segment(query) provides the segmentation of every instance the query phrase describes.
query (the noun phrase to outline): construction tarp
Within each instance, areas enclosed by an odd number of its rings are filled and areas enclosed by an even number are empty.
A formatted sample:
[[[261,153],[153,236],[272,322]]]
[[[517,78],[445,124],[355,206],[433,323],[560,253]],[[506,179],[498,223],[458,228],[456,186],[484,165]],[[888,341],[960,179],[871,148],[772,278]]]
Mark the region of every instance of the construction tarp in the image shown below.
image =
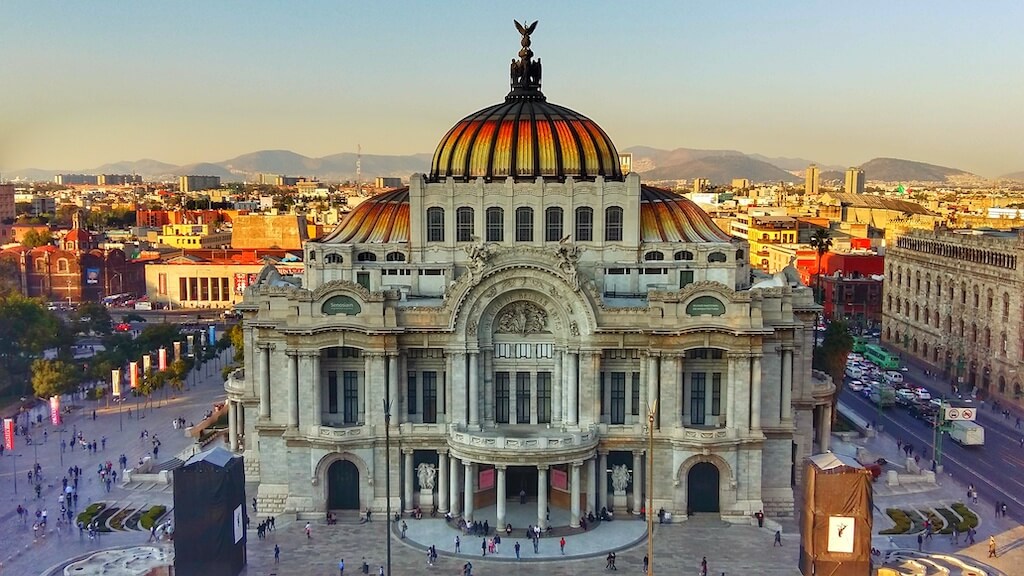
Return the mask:
[[[872,474],[853,458],[832,453],[824,453],[807,458],[805,465],[803,507],[801,521],[801,540],[800,571],[805,576],[868,576],[871,572],[871,551],[873,507]]]

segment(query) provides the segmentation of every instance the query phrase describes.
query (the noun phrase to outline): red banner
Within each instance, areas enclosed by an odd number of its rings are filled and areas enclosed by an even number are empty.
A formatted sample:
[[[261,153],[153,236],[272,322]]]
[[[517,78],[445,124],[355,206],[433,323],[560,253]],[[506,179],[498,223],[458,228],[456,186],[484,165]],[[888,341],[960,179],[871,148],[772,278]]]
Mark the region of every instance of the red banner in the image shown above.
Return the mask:
[[[50,411],[51,423],[54,425],[61,425],[60,401],[60,397],[56,395],[51,397],[49,401],[50,407]]]
[[[167,352],[166,348],[161,347],[158,351],[158,370],[163,371],[167,369]]]
[[[495,483],[495,470],[491,468],[479,470],[478,490],[486,490],[494,487]]]
[[[129,362],[129,372],[130,386],[133,390],[138,388],[138,366],[137,362]]]
[[[3,427],[4,445],[7,450],[13,450],[15,447],[15,423],[13,418],[3,418]]]

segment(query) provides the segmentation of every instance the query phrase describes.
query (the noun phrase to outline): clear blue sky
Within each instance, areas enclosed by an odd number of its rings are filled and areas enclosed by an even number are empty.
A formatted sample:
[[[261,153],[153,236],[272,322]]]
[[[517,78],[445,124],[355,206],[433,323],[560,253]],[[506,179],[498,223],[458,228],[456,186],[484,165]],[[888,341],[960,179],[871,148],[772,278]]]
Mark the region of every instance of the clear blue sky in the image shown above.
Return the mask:
[[[339,1],[95,1],[1,0],[0,5],[0,171],[23,168],[86,169],[108,162],[152,158],[177,164],[222,160],[260,149],[289,149],[310,157],[355,150],[360,143],[364,153],[400,154],[432,151],[447,129],[463,116],[502,99],[508,90],[508,63],[519,47],[512,19],[540,20],[532,46],[544,63],[544,90],[550,100],[577,110],[599,122],[621,149],[630,146],[726,148],[775,156],[797,156],[828,164],[853,165],[877,156],[893,156],[958,167],[988,176],[1024,169],[1024,2],[1016,0],[957,1],[699,1],[571,2]]]

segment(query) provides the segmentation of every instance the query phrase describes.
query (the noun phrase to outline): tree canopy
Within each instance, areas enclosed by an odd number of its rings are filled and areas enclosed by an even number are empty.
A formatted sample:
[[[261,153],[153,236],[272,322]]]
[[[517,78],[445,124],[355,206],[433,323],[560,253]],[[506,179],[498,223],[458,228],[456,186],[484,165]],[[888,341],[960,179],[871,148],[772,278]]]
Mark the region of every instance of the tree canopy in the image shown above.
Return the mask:
[[[34,248],[47,245],[51,243],[53,239],[51,232],[47,230],[40,231],[40,230],[33,229],[26,232],[23,236],[21,241],[21,245],[28,248]]]
[[[834,408],[843,384],[847,360],[853,346],[853,338],[845,321],[833,320],[826,328],[821,345],[814,350],[813,364],[815,368],[828,374],[832,379],[836,387],[832,401]],[[837,413],[833,409],[833,414]]]
[[[75,321],[80,332],[84,333],[88,333],[92,332],[98,334],[104,335],[112,333],[112,319],[106,306],[95,302],[83,302],[76,311],[74,317]]]
[[[30,365],[32,360],[41,356],[44,350],[57,347],[59,356],[69,357],[73,336],[60,319],[52,312],[47,310],[40,301],[28,298],[15,293],[0,294],[0,390],[13,386],[19,386],[20,393],[29,393]]]
[[[37,359],[31,364],[32,377],[31,377],[33,392],[38,398],[48,398],[55,395],[60,395],[73,391],[78,383],[80,371],[71,364],[62,360],[53,360]]]

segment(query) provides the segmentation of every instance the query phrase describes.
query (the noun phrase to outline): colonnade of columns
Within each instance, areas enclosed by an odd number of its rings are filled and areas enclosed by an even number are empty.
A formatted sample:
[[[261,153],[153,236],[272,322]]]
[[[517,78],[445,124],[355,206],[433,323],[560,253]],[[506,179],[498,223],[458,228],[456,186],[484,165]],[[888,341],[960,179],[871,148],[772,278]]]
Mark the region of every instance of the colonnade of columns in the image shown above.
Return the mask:
[[[244,448],[242,440],[244,438],[245,420],[245,415],[243,405],[239,400],[227,399],[228,419],[228,447],[232,452],[236,452],[240,451]]]

